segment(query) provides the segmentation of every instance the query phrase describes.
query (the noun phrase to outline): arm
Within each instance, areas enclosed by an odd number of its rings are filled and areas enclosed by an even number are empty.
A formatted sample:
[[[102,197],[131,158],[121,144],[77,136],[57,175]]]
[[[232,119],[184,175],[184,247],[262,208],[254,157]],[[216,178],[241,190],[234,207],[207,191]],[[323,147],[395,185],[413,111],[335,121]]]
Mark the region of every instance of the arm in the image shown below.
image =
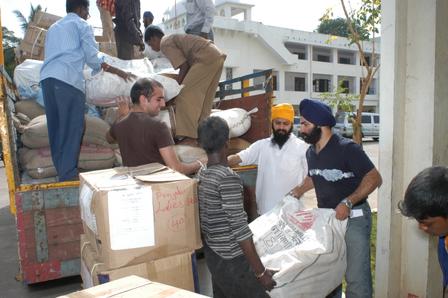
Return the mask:
[[[197,5],[199,9],[200,9],[204,16],[204,23],[201,32],[205,34],[205,36],[208,36],[208,33],[211,31],[214,19],[215,9],[213,2],[210,0],[197,0]]]
[[[109,129],[109,130],[106,134],[106,139],[109,144],[113,144],[117,142],[116,141],[114,137],[112,137],[111,129]]]
[[[228,163],[229,167],[234,167],[239,165],[242,161],[239,155],[238,154],[234,154],[229,156],[228,157]]]
[[[312,180],[311,177],[307,176],[306,177],[302,183],[302,184],[297,186],[291,190],[290,194],[295,197],[299,199],[300,199],[301,196],[308,191],[314,188],[314,185]]]
[[[363,178],[361,182],[354,192],[346,198],[346,199],[351,201],[353,205],[359,202],[366,197],[382,184],[382,179],[380,173],[374,168],[368,172]],[[346,219],[350,214],[350,209],[344,204],[340,204],[335,208],[336,214],[336,218],[340,220]]]
[[[183,81],[190,68],[190,64],[189,66],[188,62],[184,62],[179,68],[179,74],[177,80],[179,84],[182,84]]]
[[[190,174],[195,173],[199,170],[201,166],[200,162],[196,161],[192,163],[186,163],[180,162],[176,154],[173,146],[166,146],[168,147],[159,148],[159,151],[164,161],[165,165],[181,173],[186,174]]]
[[[256,251],[252,238],[251,238],[238,242],[250,266],[256,275],[257,278],[266,290],[271,291],[276,284],[272,277],[274,275],[275,271],[265,268],[260,259]]]

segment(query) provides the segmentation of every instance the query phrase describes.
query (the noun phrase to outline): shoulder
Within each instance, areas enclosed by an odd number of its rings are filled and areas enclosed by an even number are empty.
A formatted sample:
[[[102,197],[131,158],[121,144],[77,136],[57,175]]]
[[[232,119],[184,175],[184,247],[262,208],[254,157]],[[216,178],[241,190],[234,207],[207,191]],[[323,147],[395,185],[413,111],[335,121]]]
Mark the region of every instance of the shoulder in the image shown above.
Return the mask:
[[[308,149],[309,145],[304,141],[296,136],[297,135],[291,134],[290,136],[291,142],[295,147],[306,151]]]

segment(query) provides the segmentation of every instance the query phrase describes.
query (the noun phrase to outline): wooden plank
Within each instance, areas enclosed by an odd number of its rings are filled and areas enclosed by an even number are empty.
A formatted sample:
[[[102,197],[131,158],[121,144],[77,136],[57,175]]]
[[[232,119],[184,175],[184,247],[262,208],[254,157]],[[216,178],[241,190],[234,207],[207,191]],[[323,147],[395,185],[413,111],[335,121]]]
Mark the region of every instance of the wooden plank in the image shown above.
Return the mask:
[[[35,244],[37,262],[41,263],[47,261],[48,261],[48,247],[47,234],[45,216],[44,211],[33,211],[34,220],[35,232],[35,236],[36,246]]]
[[[79,187],[67,187],[69,188],[47,189],[37,190],[35,191],[23,192],[22,199],[22,208],[24,212],[31,210],[41,209],[43,208],[48,209],[64,207],[74,207],[79,205]]]

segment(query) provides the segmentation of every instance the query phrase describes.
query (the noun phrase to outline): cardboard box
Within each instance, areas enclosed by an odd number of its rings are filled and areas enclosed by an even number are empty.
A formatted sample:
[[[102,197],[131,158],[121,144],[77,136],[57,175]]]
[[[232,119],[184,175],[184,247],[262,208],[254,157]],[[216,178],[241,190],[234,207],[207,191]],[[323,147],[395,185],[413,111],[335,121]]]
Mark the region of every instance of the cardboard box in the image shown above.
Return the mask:
[[[80,200],[81,216],[86,236],[98,256],[99,261],[105,264],[107,268],[113,269],[145,262],[197,249],[202,246],[199,223],[196,181],[159,164],[152,164],[133,168],[124,167],[83,173],[80,176]]]
[[[98,42],[99,47],[99,51],[103,53],[107,54],[114,57],[117,57],[117,52],[116,43],[114,42],[104,42],[100,41],[102,42]]]
[[[32,21],[36,26],[44,29],[48,29],[51,25],[60,19],[62,17],[55,15],[42,11],[37,11],[34,16]]]
[[[118,280],[73,293],[67,295],[59,296],[59,298],[89,298],[98,297],[107,298],[111,297],[130,298],[165,298],[169,297],[176,298],[200,298],[205,296],[159,283],[153,282],[143,278],[135,276],[130,276]]]
[[[101,263],[97,259],[95,252],[87,239],[85,235],[81,235],[81,276],[83,280],[83,288],[89,288],[101,284],[119,279],[128,276],[134,275],[145,278],[155,282],[158,282],[186,290],[194,291],[194,285],[192,263],[192,251],[135,265],[128,266],[116,269],[109,270]]]
[[[21,59],[24,60],[24,58],[30,59],[43,60],[44,56],[45,37],[46,37],[47,30],[34,26],[34,24],[30,24],[28,27],[24,37],[20,44]]]

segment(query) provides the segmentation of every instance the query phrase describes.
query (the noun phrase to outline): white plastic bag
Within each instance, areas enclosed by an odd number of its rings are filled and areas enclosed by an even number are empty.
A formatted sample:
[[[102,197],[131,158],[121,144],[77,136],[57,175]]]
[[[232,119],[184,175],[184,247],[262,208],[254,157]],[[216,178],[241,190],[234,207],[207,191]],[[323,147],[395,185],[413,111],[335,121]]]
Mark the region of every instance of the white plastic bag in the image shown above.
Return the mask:
[[[253,239],[258,253],[264,265],[269,268],[280,270],[274,275],[277,285],[269,294],[273,297],[324,297],[341,283],[346,267],[346,248],[344,239],[347,221],[340,221],[335,218],[335,211],[331,209],[305,209],[303,203],[288,195],[274,209],[258,218],[249,225],[254,235]]]

